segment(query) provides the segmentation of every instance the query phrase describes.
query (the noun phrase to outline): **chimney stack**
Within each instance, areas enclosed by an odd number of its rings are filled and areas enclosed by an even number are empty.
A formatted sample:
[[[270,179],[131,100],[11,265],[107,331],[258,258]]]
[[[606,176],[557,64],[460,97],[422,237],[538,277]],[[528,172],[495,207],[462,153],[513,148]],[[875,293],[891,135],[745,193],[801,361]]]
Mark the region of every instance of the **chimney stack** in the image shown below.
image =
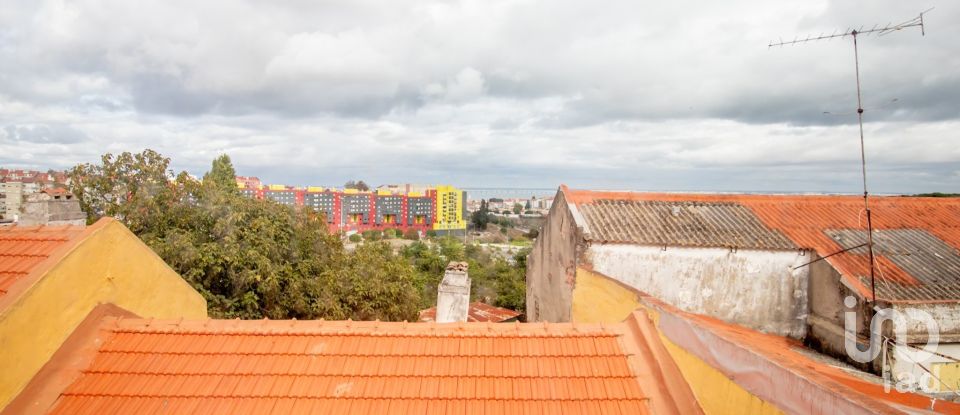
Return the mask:
[[[467,274],[468,266],[467,262],[450,262],[447,267],[443,278],[438,287],[437,312],[435,321],[439,323],[460,322],[466,322],[468,314],[470,299],[470,291],[471,281]]]
[[[45,189],[37,193],[31,194],[26,196],[21,208],[22,212],[18,220],[19,225],[24,226],[49,225],[69,225],[84,226],[86,222],[86,214],[82,211],[78,200],[70,193],[63,189]]]

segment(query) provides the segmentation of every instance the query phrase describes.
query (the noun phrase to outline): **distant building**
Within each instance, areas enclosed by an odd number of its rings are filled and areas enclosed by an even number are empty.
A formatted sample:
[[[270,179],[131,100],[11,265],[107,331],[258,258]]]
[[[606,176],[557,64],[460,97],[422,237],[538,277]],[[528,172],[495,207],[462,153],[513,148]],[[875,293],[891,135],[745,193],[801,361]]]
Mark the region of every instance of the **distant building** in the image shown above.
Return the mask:
[[[10,169],[0,168],[0,218],[7,219],[14,219],[20,216],[24,198],[28,196],[39,192],[45,189],[51,189],[58,186],[63,187],[70,183],[64,172],[43,172],[32,170]]]
[[[24,190],[24,186],[22,182],[6,181],[8,182],[0,182],[0,210],[0,215],[6,219],[13,219],[19,216],[20,209],[23,201]]]
[[[939,198],[873,197],[872,204],[876,261],[876,305],[871,302],[872,294],[862,198],[847,196],[668,194],[571,190],[562,186],[528,260],[527,316],[530,321],[575,321],[618,306],[618,301],[596,299],[596,293],[609,291],[593,284],[599,274],[687,311],[704,314],[761,331],[803,340],[825,353],[849,361],[844,348],[845,314],[855,313],[861,349],[868,347],[874,305],[901,311],[911,308],[926,311],[940,324],[939,354],[919,364],[894,358],[895,344],[886,345],[890,352],[866,365],[849,362],[873,373],[907,374],[940,373],[949,386],[960,382],[960,332],[960,200]],[[913,345],[926,343],[926,326],[911,324],[903,341]],[[898,338],[887,325],[883,334],[893,339]],[[620,310],[624,316],[632,307],[626,306]]]
[[[360,191],[356,189],[337,189],[311,186],[304,188],[276,184],[263,186],[258,178],[237,176],[237,184],[242,195],[253,198],[271,200],[290,206],[307,206],[324,215],[331,232],[361,232],[369,230],[399,229],[403,231],[413,229],[422,232],[433,230],[439,233],[462,232],[466,230],[466,192],[451,186],[444,185],[433,187],[410,185],[396,185],[382,186],[374,191]]]

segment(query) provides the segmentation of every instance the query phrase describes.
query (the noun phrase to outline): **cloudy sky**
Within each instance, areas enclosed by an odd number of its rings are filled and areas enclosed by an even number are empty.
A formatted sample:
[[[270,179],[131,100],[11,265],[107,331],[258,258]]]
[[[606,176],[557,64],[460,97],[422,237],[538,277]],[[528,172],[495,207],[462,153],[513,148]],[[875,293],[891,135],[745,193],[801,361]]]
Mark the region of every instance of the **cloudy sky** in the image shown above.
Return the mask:
[[[914,29],[860,39],[870,190],[884,192],[960,191],[960,3],[953,1],[671,1],[667,2],[522,0],[432,1],[295,0],[283,2],[244,1],[4,0],[0,12],[0,166],[46,169],[96,161],[101,153],[154,149],[172,158],[174,168],[201,174],[218,153],[230,154],[240,174],[257,175],[271,183],[334,185],[356,177],[375,184],[390,182],[451,183],[463,186],[554,187],[561,183],[588,188],[653,190],[857,192],[860,185],[852,42],[848,39],[769,49],[770,40],[906,20],[931,7],[925,37]]]

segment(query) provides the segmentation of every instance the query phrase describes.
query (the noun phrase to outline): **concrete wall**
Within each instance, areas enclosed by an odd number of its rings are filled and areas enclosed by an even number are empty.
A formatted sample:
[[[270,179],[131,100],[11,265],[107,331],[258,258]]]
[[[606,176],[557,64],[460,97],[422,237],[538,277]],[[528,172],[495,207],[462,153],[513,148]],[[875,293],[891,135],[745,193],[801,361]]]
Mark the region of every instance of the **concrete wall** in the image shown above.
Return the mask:
[[[844,306],[844,299],[849,296],[859,297],[855,293],[841,282],[841,276],[825,259],[810,264],[808,293],[810,312],[807,323],[809,327],[804,342],[811,348],[844,361],[862,370],[879,373],[881,361],[877,360],[876,364],[856,362],[847,356],[844,343],[844,313],[849,310]],[[857,334],[865,339],[869,337],[869,304],[859,299],[853,311],[857,314]],[[866,348],[868,343],[864,342],[862,346]],[[820,257],[815,255],[812,260]]]
[[[617,280],[640,291],[654,296],[685,311],[713,316],[727,321],[770,333],[802,339],[806,331],[808,268],[792,269],[811,258],[797,251],[766,251],[705,248],[656,247],[627,244],[594,244],[587,249],[586,258],[594,270]]]
[[[18,222],[22,226],[48,225],[85,225],[87,216],[83,211],[77,199],[52,199],[43,193],[39,193],[34,195],[28,196],[26,201],[22,204],[22,213]]]
[[[527,260],[527,290],[526,309],[527,321],[571,322],[572,297],[576,271],[577,243],[583,239],[577,228],[569,207],[564,198],[562,192],[558,192],[555,201]]]
[[[841,275],[826,261],[818,261],[810,266],[809,283],[810,316],[808,320],[809,327],[805,343],[816,350],[844,361],[863,370],[879,375],[884,371],[882,354],[874,362],[862,363],[852,360],[847,354],[844,343],[845,313],[852,310],[856,315],[856,332],[858,336],[861,350],[866,350],[869,344],[871,318],[874,314],[871,310],[871,304],[841,282]],[[938,324],[940,338],[937,352],[960,359],[960,308],[953,304],[907,304],[889,306],[907,317],[911,316],[906,310],[911,309],[929,314]],[[897,358],[893,347],[888,347],[887,368],[895,378],[907,374],[919,381],[926,371],[913,362]],[[946,369],[943,363],[953,363],[950,359],[937,356],[932,356],[919,364],[932,371],[944,368],[944,377],[954,386],[960,380],[960,372]],[[927,326],[920,320],[908,319],[906,343],[922,345],[927,342]],[[883,325],[884,336],[894,337],[893,325],[888,322]],[[850,295],[857,300],[853,309],[848,309],[843,302]],[[938,391],[944,386],[938,382],[929,386]],[[880,307],[889,307],[881,302]]]
[[[105,218],[89,229],[89,235],[60,258],[51,258],[51,262],[39,265],[36,271],[44,274],[36,277],[32,274],[19,282],[33,284],[21,290],[15,285],[10,293],[0,300],[3,306],[0,315],[0,366],[4,370],[0,378],[0,408],[4,407],[22,389],[94,307],[103,303],[111,303],[143,317],[170,318],[203,318],[207,316],[205,300],[151,250],[120,223]]]
[[[435,318],[436,323],[467,322],[470,304],[470,294],[471,282],[466,272],[457,271],[448,269],[438,286],[438,294]]]

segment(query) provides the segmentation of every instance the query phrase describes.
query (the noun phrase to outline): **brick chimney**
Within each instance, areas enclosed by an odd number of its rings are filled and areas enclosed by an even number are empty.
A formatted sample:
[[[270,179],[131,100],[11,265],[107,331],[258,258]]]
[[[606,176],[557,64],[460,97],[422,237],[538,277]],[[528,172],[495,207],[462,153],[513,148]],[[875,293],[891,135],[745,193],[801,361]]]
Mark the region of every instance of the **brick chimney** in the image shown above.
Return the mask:
[[[443,278],[438,287],[437,312],[435,321],[439,323],[460,322],[466,322],[467,320],[470,298],[470,291],[471,281],[467,274],[468,264],[465,262],[450,262],[447,267]]]

